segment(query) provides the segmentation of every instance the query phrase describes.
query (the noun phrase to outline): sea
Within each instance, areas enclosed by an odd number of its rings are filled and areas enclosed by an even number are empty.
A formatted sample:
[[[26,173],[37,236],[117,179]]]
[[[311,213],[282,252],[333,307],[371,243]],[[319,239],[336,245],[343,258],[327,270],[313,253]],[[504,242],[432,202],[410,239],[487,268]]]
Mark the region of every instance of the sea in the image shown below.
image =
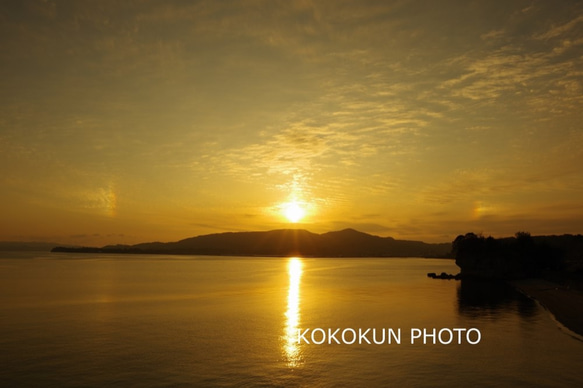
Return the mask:
[[[34,252],[0,252],[0,387],[290,387],[485,386],[583,386],[583,341],[560,324],[543,307],[505,284],[432,279],[426,273],[458,273],[454,260],[415,258],[341,258],[251,257],[90,254]]]

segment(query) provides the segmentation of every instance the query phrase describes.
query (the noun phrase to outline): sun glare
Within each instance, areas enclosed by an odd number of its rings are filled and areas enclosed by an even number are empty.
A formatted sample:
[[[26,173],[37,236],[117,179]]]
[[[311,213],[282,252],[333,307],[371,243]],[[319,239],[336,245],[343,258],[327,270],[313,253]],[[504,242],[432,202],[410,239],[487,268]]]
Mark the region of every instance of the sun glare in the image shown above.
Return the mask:
[[[283,213],[288,220],[293,223],[295,223],[301,220],[305,215],[305,210],[297,202],[293,201],[283,205]]]
[[[301,259],[295,257],[289,259],[288,266],[289,282],[287,310],[285,314],[286,318],[286,322],[284,351],[287,359],[289,367],[297,367],[301,362],[301,354],[297,339],[297,335],[300,319],[300,282],[302,274],[302,263]]]

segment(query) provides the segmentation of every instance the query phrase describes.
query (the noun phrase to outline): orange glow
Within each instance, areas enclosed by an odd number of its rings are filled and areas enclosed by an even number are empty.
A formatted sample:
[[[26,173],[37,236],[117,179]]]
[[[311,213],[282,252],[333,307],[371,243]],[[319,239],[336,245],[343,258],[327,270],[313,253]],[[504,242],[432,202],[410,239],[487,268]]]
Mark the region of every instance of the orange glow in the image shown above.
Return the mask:
[[[288,366],[293,368],[299,366],[301,362],[301,354],[299,346],[297,342],[297,331],[299,326],[300,316],[300,281],[302,273],[302,263],[300,259],[294,257],[289,260],[288,264],[289,284],[286,317],[284,341],[285,339],[284,352],[288,362]]]
[[[305,210],[297,201],[292,201],[287,203],[282,206],[282,210],[284,215],[291,223],[296,223],[305,217]]]

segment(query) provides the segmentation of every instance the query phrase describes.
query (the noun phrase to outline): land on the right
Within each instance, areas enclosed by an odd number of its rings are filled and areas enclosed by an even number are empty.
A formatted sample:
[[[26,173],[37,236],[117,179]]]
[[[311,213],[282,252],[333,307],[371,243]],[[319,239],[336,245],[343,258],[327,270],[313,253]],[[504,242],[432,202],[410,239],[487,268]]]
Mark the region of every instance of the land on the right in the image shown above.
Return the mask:
[[[458,236],[452,244],[452,253],[461,271],[459,275],[463,278],[473,278],[499,280],[506,280],[524,294],[536,300],[544,307],[564,326],[576,334],[583,336],[583,235],[533,236],[525,232],[519,232],[513,237],[497,239],[490,237],[486,238],[472,233]]]

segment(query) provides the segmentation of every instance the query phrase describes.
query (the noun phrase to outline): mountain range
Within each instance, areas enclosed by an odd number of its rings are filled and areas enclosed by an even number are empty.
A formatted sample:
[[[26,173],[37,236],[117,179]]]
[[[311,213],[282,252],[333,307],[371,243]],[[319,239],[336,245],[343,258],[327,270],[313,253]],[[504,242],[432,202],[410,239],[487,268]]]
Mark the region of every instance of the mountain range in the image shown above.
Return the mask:
[[[344,257],[449,257],[451,250],[451,243],[444,243],[432,244],[419,241],[399,240],[389,237],[381,237],[357,231],[353,229],[347,229],[319,234],[300,229],[281,229],[281,230],[247,232],[232,232],[204,235],[188,238],[175,242],[153,242],[130,245],[110,245],[99,248],[85,247],[58,247],[51,249],[54,252],[125,253],[165,254],[212,255],[265,256]]]

